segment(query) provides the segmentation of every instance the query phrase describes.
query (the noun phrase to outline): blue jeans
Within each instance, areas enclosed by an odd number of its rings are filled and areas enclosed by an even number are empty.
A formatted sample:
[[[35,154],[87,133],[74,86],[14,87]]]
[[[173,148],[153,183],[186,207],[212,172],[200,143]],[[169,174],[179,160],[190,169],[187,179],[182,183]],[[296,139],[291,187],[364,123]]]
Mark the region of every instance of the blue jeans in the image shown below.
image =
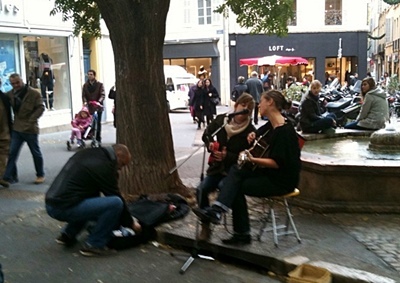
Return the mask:
[[[351,122],[345,125],[344,128],[346,129],[363,130],[367,130],[374,131],[374,129],[367,128],[356,125],[358,124],[358,121],[354,121],[352,122]]]
[[[57,220],[69,223],[61,230],[71,238],[75,238],[85,227],[90,220],[96,222],[95,226],[88,237],[86,241],[89,245],[98,248],[102,248],[106,246],[111,239],[112,235],[112,231],[117,229],[120,225],[120,218],[123,208],[123,201],[117,196],[110,196],[106,197],[97,197],[86,199],[74,206],[66,209],[60,209],[46,204],[46,209],[49,216]]]
[[[16,163],[21,149],[24,142],[27,143],[32,155],[36,172],[36,177],[44,177],[43,161],[43,157],[39,145],[38,138],[38,134],[31,134],[14,131],[12,131],[10,149],[9,157],[3,179],[9,181],[17,181],[17,168]]]
[[[333,121],[337,120],[336,119],[336,115],[333,113],[329,113],[329,114],[325,116],[325,117],[313,122],[312,122],[311,126],[306,129],[303,129],[303,132],[308,133],[318,133],[323,130],[328,129],[334,126]]]
[[[208,199],[209,194],[222,186],[222,182],[221,181],[227,176],[220,174],[216,174],[214,175],[207,175],[203,181],[202,181],[197,189],[197,197],[198,205],[200,208],[204,208],[210,206],[209,201],[209,197]]]

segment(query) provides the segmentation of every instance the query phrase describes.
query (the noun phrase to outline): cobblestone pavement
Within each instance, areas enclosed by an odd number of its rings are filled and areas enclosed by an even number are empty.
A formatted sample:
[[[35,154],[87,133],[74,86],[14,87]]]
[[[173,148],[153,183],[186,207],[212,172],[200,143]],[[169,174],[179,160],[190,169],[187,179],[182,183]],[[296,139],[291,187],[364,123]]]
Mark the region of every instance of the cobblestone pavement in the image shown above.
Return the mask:
[[[380,215],[374,214],[334,214],[330,215],[326,215],[329,217],[336,223],[342,227],[358,241],[364,244],[368,250],[370,250],[379,256],[384,261],[400,273],[400,215],[384,214]]]

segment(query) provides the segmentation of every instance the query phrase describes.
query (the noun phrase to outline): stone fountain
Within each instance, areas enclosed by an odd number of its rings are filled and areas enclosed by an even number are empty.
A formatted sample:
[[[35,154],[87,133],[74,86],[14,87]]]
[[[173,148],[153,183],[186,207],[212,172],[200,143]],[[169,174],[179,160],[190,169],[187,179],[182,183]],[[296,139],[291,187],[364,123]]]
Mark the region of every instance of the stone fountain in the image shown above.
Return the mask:
[[[302,195],[292,200],[296,205],[322,212],[355,212],[378,213],[400,213],[400,131],[398,127],[394,128],[389,126],[387,128],[374,132],[338,129],[334,137],[319,134],[315,135],[305,135],[307,140],[302,152],[302,168],[299,186]],[[362,154],[357,153],[360,149]]]

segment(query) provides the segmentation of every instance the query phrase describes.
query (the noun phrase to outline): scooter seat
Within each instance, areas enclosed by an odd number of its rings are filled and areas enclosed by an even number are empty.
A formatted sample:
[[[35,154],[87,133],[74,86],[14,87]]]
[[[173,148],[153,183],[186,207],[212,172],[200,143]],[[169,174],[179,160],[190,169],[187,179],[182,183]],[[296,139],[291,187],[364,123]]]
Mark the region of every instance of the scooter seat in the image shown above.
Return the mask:
[[[344,108],[350,105],[352,100],[351,98],[343,98],[337,101],[333,102],[331,102],[327,103],[326,108],[328,111],[329,112],[334,112]]]

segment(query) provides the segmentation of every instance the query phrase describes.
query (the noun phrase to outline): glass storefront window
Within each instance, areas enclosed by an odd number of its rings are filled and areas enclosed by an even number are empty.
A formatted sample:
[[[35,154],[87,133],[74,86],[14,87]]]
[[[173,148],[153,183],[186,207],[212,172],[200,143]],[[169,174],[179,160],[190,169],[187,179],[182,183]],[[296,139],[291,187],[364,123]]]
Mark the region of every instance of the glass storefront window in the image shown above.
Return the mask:
[[[43,101],[47,109],[52,110],[67,109],[71,108],[70,97],[70,85],[68,57],[67,42],[67,38],[63,37],[29,36],[23,36],[24,56],[26,72],[26,76],[25,81],[32,87],[37,88],[42,95]]]
[[[18,54],[18,39],[16,36],[8,35],[0,35],[0,74],[1,84],[0,91],[7,92],[12,89],[11,85],[9,81],[9,75],[10,75],[19,71],[18,64],[19,60],[18,59],[19,55]]]

